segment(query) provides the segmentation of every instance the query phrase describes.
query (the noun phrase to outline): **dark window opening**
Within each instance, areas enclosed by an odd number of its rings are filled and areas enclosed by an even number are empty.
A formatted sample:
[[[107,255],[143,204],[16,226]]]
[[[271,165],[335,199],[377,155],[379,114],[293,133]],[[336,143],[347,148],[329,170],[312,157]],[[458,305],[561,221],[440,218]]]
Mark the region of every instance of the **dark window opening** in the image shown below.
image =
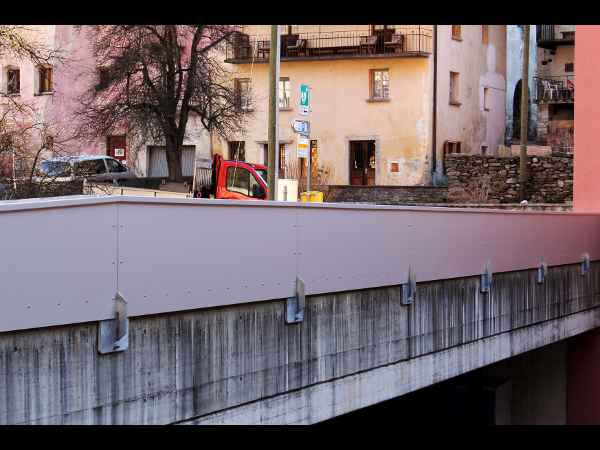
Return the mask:
[[[230,141],[229,144],[229,151],[230,159],[237,161],[245,161],[245,141]]]

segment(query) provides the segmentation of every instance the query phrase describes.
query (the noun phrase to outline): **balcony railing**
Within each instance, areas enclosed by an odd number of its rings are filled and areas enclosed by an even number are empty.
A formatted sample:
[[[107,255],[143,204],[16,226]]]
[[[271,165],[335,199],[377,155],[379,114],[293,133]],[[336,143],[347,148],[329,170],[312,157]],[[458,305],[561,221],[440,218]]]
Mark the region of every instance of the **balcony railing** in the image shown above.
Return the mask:
[[[536,38],[538,47],[552,49],[556,49],[556,45],[563,45],[574,44],[575,34],[575,25],[537,25],[537,34]]]
[[[320,32],[281,35],[280,58],[330,57],[361,56],[365,55],[406,53],[411,54],[432,54],[432,30],[416,28],[395,28],[392,33],[373,34],[369,30]],[[227,60],[264,59],[269,58],[270,48],[270,36],[250,36],[239,32],[233,46],[227,47]]]
[[[535,103],[574,103],[574,76],[570,75],[568,76],[557,76],[533,77],[534,86],[533,93]]]

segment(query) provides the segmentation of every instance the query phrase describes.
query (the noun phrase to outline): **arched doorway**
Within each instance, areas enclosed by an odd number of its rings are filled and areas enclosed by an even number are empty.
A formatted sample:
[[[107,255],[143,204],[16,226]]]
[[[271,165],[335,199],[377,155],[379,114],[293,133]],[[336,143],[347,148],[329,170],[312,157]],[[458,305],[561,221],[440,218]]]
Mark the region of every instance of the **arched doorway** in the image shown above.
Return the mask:
[[[521,109],[522,87],[522,80],[519,80],[516,85],[513,100],[513,124],[512,128],[513,134],[513,139],[521,139]],[[528,125],[527,129],[528,139],[532,139],[533,135],[532,116],[532,112],[531,91],[528,87]]]

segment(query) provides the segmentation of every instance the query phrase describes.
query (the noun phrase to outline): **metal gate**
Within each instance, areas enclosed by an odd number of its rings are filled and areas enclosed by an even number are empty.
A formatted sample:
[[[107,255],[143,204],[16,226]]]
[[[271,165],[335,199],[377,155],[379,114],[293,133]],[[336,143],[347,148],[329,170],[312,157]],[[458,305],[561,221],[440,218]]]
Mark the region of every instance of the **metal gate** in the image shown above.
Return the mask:
[[[150,162],[148,176],[151,177],[165,177],[169,176],[166,155],[166,146],[151,146],[149,154]],[[183,146],[182,163],[182,168],[183,176],[193,176],[195,151],[195,146]]]

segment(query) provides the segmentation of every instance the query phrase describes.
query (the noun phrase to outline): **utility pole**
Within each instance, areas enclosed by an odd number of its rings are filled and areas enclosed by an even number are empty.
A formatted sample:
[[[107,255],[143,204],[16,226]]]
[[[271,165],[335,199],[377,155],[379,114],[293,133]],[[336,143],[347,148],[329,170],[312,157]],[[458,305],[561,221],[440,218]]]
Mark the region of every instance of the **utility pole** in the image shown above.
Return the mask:
[[[529,52],[530,30],[530,25],[524,25],[524,38],[523,61],[522,84],[521,106],[521,110],[520,161],[520,202],[526,200],[526,183],[527,161],[527,143],[528,121],[528,113],[529,89],[528,85],[529,69]]]
[[[271,25],[270,51],[269,72],[269,106],[268,129],[268,172],[267,176],[268,192],[267,200],[275,200],[277,189],[277,158],[279,149],[278,140],[279,142],[278,129],[278,104],[279,100],[278,96],[279,74],[279,42],[280,30],[279,25]]]

